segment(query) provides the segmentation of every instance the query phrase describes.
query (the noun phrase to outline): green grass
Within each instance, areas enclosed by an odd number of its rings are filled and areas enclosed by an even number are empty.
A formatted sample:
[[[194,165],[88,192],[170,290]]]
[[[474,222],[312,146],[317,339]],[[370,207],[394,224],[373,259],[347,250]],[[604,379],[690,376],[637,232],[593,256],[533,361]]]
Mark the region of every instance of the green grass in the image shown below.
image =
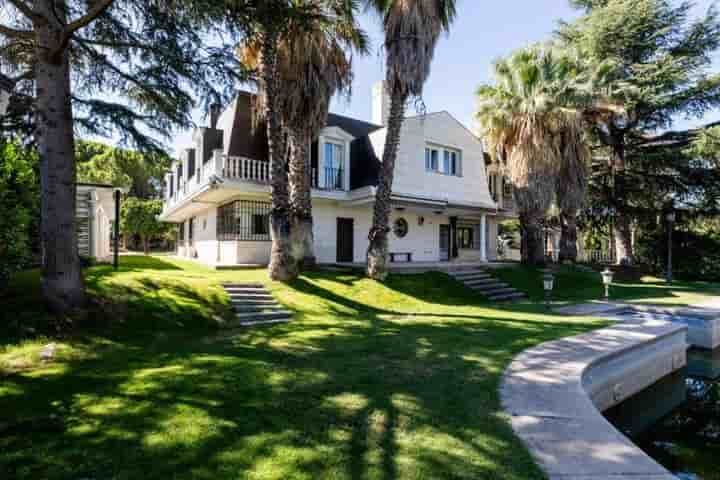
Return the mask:
[[[720,295],[720,287],[717,283],[676,281],[671,285],[667,285],[664,279],[650,276],[642,276],[638,281],[614,281],[610,289],[611,300],[681,306],[685,306],[706,300],[708,295]],[[604,298],[604,287],[599,273],[586,271],[570,266],[560,266],[553,269],[554,281],[554,289],[552,295],[553,302],[566,303],[580,303]],[[533,302],[541,302],[544,298],[543,284],[542,280],[543,274],[541,270],[524,267],[509,267],[492,271],[502,280],[527,293]]]
[[[71,334],[52,340],[46,338],[50,318],[40,309],[37,272],[22,273],[0,297],[4,309],[0,342],[0,478],[42,479],[349,479],[531,479],[543,477],[501,413],[497,391],[502,371],[515,354],[541,342],[597,328],[604,323],[594,318],[573,318],[547,314],[542,306],[530,303],[498,307],[484,302],[443,274],[393,276],[383,285],[351,273],[312,272],[289,285],[268,282],[263,271],[217,271],[169,258],[123,257],[120,272],[103,265],[88,270],[85,278],[95,302],[88,313],[58,326]],[[221,281],[259,281],[267,284],[281,302],[296,312],[294,323],[227,334],[216,328],[231,316],[228,302],[219,285]],[[46,364],[39,360],[40,349],[50,340],[58,344],[56,357]],[[676,299],[671,289],[654,292]]]

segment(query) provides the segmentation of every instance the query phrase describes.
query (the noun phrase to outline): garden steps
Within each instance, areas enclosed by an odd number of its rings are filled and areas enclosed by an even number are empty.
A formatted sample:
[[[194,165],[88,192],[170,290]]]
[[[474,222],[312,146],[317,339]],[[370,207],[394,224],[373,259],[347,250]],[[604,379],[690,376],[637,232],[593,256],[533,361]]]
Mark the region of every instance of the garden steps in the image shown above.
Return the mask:
[[[224,328],[252,327],[251,326],[285,323],[292,320],[293,314],[277,301],[267,289],[261,284],[233,284],[222,284],[225,291],[230,298],[235,314],[234,319],[226,324]]]
[[[482,268],[474,267],[476,268],[450,272],[450,276],[464,284],[469,288],[490,300],[499,302],[520,300],[527,298],[526,294],[499,280]]]

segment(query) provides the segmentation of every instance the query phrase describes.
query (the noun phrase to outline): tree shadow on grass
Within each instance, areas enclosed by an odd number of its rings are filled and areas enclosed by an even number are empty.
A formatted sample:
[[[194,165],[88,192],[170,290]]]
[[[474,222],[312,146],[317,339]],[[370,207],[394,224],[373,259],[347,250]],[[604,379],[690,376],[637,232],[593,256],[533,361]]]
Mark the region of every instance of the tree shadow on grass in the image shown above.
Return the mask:
[[[87,356],[45,366],[46,371],[8,376],[0,387],[0,423],[16,425],[27,419],[46,419],[57,427],[50,432],[29,421],[27,431],[0,433],[0,478],[19,478],[219,479],[226,478],[313,479],[479,478],[516,480],[541,477],[531,460],[501,416],[497,392],[501,372],[514,354],[534,343],[587,330],[592,324],[555,323],[535,316],[508,318],[487,308],[470,312],[430,311],[380,308],[369,299],[359,300],[333,292],[329,277],[310,275],[285,288],[299,299],[296,323],[242,332],[233,337],[217,340],[132,335],[90,345]],[[128,307],[139,324],[144,321],[158,331],[171,328],[161,317],[206,318],[216,299],[198,299],[196,289],[178,282],[143,278],[116,295],[142,298]],[[432,311],[436,294],[425,296],[411,283],[400,282],[392,287],[420,299]],[[311,297],[316,305],[305,304]]]

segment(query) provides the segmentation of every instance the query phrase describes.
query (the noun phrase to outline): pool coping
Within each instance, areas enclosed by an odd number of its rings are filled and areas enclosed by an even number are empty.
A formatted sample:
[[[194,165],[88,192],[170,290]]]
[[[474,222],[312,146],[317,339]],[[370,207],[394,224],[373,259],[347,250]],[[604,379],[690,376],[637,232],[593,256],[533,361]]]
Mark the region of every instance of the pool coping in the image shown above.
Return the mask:
[[[504,372],[500,388],[501,403],[514,431],[523,441],[536,461],[552,480],[628,479],[659,480],[677,480],[674,476],[642,451],[603,417],[597,405],[604,409],[616,404],[686,364],[686,326],[662,321],[648,319],[619,323],[593,332],[544,343],[523,352],[514,359]],[[626,378],[617,380],[618,372],[623,372]]]

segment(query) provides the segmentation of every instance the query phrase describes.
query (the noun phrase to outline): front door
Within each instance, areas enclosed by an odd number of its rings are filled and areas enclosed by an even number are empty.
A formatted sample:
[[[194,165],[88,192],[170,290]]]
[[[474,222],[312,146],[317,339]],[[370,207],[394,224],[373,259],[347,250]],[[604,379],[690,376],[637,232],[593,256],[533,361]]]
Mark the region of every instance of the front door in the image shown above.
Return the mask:
[[[440,237],[439,241],[440,249],[440,261],[450,261],[450,225],[440,225]]]
[[[337,218],[337,262],[353,262],[354,256],[354,220],[351,218]]]

